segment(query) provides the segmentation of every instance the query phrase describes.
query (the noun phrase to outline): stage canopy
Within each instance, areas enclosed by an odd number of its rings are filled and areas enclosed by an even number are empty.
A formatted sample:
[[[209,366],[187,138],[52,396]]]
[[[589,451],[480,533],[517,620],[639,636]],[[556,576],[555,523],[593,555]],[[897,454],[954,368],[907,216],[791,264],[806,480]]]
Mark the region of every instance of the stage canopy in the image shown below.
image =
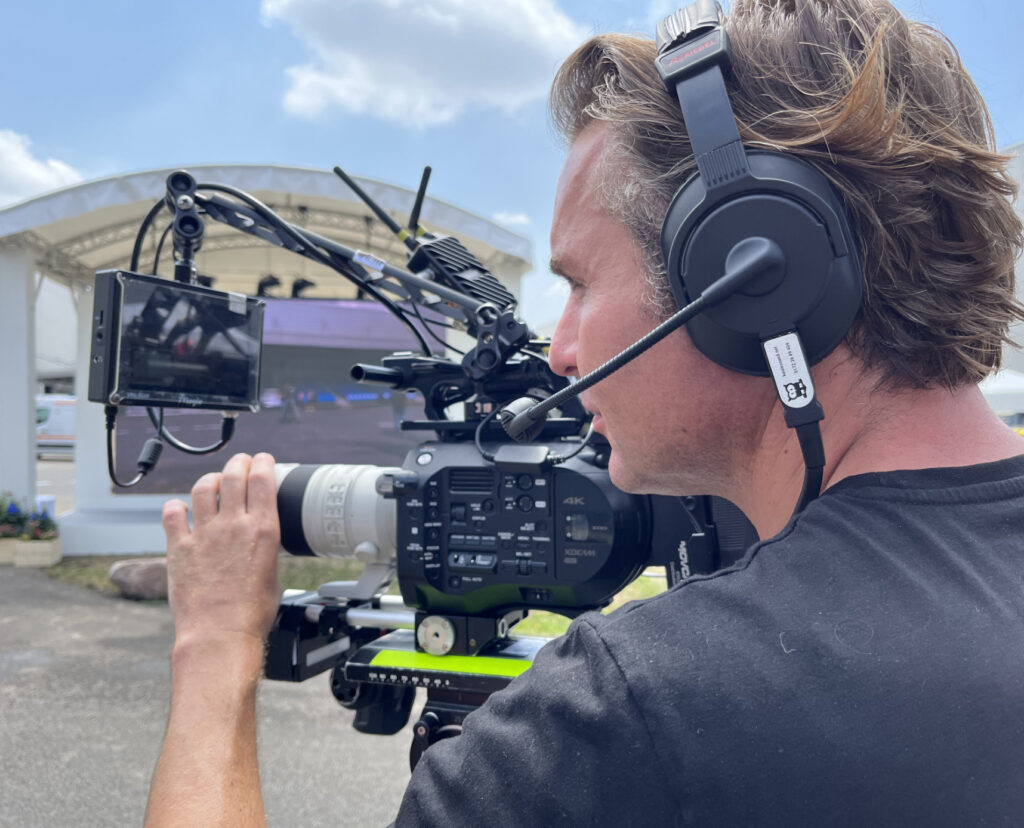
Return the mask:
[[[102,407],[86,402],[92,307],[91,287],[95,270],[128,267],[141,221],[157,200],[164,196],[169,169],[159,169],[86,182],[0,209],[0,357],[3,361],[4,388],[0,396],[0,489],[30,503],[35,494],[35,393],[38,370],[35,357],[35,304],[45,279],[68,285],[74,307],[66,324],[75,327],[75,385],[78,390],[75,511],[62,521],[64,554],[154,551],[160,550],[159,509],[163,499],[144,495],[113,495],[106,477]],[[398,265],[405,263],[405,248],[338,177],[329,171],[262,165],[197,165],[186,168],[202,183],[227,185],[255,196],[288,221]],[[219,222],[208,220],[202,247],[196,258],[199,273],[211,277],[215,288],[256,295],[260,280],[271,274],[282,282],[273,295],[288,297],[298,278],[316,283],[301,294],[303,298],[355,298],[356,288],[333,271]],[[428,196],[421,211],[420,223],[432,231],[456,236],[517,296],[521,277],[531,268],[531,241],[485,218]],[[355,179],[399,225],[405,226],[415,198],[414,191],[373,180]],[[170,215],[165,209],[142,241],[139,271],[153,273],[154,255]],[[158,273],[172,276],[171,239],[165,241]]]

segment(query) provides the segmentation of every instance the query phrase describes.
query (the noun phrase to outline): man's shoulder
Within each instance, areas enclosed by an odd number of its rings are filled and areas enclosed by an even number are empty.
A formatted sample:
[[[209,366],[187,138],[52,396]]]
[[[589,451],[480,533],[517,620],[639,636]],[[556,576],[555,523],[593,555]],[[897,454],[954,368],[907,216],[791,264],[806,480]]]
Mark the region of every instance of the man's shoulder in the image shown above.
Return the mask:
[[[589,615],[582,619],[631,681],[646,691],[670,680],[684,695],[689,687],[704,700],[710,685],[734,695],[736,686],[787,681],[826,685],[845,678],[868,681],[878,668],[896,670],[941,646],[945,653],[967,649],[997,635],[1009,609],[1024,611],[1019,585],[1024,568],[1024,511],[1024,457],[999,467],[873,475],[847,485],[813,503],[779,535],[753,546],[736,565],[712,574],[690,578],[654,598],[632,604],[606,616]],[[938,485],[951,477],[953,485]]]

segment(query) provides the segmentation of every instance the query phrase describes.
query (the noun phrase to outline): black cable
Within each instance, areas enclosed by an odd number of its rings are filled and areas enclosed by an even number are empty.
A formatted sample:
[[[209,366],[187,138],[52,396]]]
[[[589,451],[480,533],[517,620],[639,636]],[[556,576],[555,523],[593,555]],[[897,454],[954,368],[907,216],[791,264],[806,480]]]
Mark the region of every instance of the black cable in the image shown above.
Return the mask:
[[[450,330],[458,330],[454,325],[448,324],[439,320],[435,320],[428,322],[421,314],[418,303],[410,300],[409,303],[413,312],[423,325],[423,330],[431,336],[440,344],[445,348],[465,357],[465,352],[449,343],[432,330],[432,326],[435,325]]]
[[[494,462],[496,456],[483,448],[481,437],[482,431],[486,424],[496,416],[500,410],[496,405],[489,414],[481,420],[474,432],[474,444],[483,459],[488,462]]]
[[[408,327],[419,343],[424,356],[433,356],[433,353],[425,339],[416,327],[397,304],[379,291],[370,281],[355,277],[336,265],[337,255],[327,250],[328,260],[325,264],[351,281],[385,307],[404,324]],[[315,250],[315,243],[310,240],[310,244]]]
[[[138,265],[145,234],[157,214],[167,205],[162,197],[150,210],[144,218],[141,224],[134,243],[130,266],[130,272],[138,272]]]
[[[118,408],[108,404],[105,408],[106,424],[106,443],[108,474],[112,482],[120,488],[129,488],[138,484],[156,465],[162,452],[163,444],[158,440],[151,438],[145,443],[138,461],[139,472],[134,478],[126,483],[119,480],[115,470],[115,455],[113,438]]]
[[[173,222],[170,222],[161,235],[155,250],[152,272],[153,277],[158,275],[159,261],[165,241],[173,227]]]
[[[799,501],[790,520],[804,510],[808,504],[818,497],[820,493],[823,476],[823,468],[817,467],[806,467],[804,481]]]
[[[474,440],[475,446],[483,459],[489,462],[495,462],[495,455],[486,451],[483,447],[481,438],[483,429],[487,423],[495,417],[500,411],[500,407],[495,407],[478,425],[474,433]],[[559,465],[576,456],[588,446],[595,432],[592,419],[587,433],[578,446],[568,454],[562,455],[548,454],[548,461],[553,465]]]
[[[577,448],[567,455],[553,455],[549,456],[549,460],[555,465],[563,463],[579,454],[590,442],[595,432],[592,419],[587,433]]]
[[[352,266],[348,259],[344,260],[344,266],[337,265],[335,253],[321,250],[317,243],[305,235],[303,231],[287,222],[256,198],[242,191],[227,185],[215,184],[197,184],[197,189],[226,193],[248,205],[262,218],[300,248],[298,252],[336,271],[363,289],[390,311],[412,331],[426,356],[432,356],[432,352],[423,336],[408,319],[393,301],[382,295],[370,281],[355,277],[349,270]]]
[[[161,407],[159,418],[152,408],[146,408],[147,414],[162,439],[173,447],[188,454],[199,455],[211,454],[221,449],[230,441],[234,432],[236,417],[229,415],[223,415],[221,425],[221,436],[219,442],[203,447],[195,447],[185,443],[174,437],[165,427],[163,423],[163,411]]]
[[[805,465],[805,474],[803,486],[797,505],[790,519],[794,517],[805,509],[808,504],[819,496],[821,489],[825,460],[819,420],[815,420],[794,426],[797,435]]]
[[[269,207],[251,195],[228,185],[203,183],[195,185],[197,190],[207,190],[223,192],[228,194],[248,205],[270,224],[275,226],[289,237],[300,247],[309,247],[309,241],[300,237],[298,229],[280,217]],[[318,256],[322,256],[319,250],[315,250]]]

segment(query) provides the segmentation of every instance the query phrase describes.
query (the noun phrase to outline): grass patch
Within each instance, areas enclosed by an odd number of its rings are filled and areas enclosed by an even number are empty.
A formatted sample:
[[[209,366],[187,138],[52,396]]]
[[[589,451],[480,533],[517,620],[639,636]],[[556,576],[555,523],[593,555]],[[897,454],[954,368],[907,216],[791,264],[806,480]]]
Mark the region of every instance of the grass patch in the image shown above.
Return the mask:
[[[316,590],[322,583],[339,580],[357,580],[363,568],[359,561],[283,555],[279,558],[278,569],[281,589]],[[104,594],[114,596],[119,595],[119,589],[109,581],[109,570],[114,563],[131,557],[123,556],[78,556],[64,558],[58,563],[43,570],[51,577],[63,582],[95,590]],[[513,629],[519,635],[553,637],[563,634],[570,623],[570,619],[547,611],[534,610]],[[603,612],[607,613],[630,601],[651,597],[665,590],[665,578],[660,574],[656,576],[641,576],[628,585]],[[393,584],[389,593],[398,594],[397,584]]]
[[[64,558],[52,566],[42,569],[46,574],[59,581],[95,590],[105,594],[115,596],[120,594],[118,589],[109,579],[109,568],[117,561],[126,559],[126,556],[75,556]]]
[[[346,581],[357,580],[363,569],[363,563],[353,560],[349,560],[283,555],[279,559],[278,570],[281,589],[300,589],[308,591],[316,590],[321,584],[330,581]]]
[[[547,637],[554,637],[564,634],[572,620],[557,614],[544,611],[531,610],[528,617],[514,627],[514,634]],[[649,598],[664,591],[666,587],[666,581],[662,572],[654,576],[641,575],[618,593],[610,605],[601,611],[604,615],[631,601]]]

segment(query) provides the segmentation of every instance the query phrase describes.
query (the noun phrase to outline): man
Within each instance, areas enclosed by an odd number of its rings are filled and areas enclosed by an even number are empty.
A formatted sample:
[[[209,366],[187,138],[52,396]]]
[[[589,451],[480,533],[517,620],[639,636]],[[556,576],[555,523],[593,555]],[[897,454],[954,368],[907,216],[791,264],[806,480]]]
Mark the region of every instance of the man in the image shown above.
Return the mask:
[[[744,144],[795,154],[819,168],[836,187],[851,218],[864,272],[865,300],[845,341],[812,369],[825,412],[823,494],[792,519],[805,467],[771,380],[732,372],[707,359],[681,330],[585,393],[584,400],[613,447],[611,473],[619,487],[638,492],[713,492],[739,504],[764,538],[738,565],[607,616],[587,615],[543,651],[531,669],[469,718],[462,736],[432,746],[417,767],[398,818],[398,825],[701,824],[1019,824],[1024,809],[1024,441],[990,412],[976,383],[996,366],[1009,323],[1023,315],[1013,296],[1012,263],[1022,241],[999,156],[993,155],[984,105],[948,43],[878,0],[742,0],[727,21],[734,61],[728,92]],[[608,35],[581,46],[560,71],[553,93],[553,115],[572,145],[558,187],[552,235],[553,268],[568,280],[571,295],[550,349],[553,367],[580,376],[640,337],[672,311],[657,237],[668,202],[694,166],[678,107],[654,71],[651,43]],[[193,809],[203,824],[260,819],[252,703],[263,639],[273,614],[274,506],[270,457],[236,457],[193,490],[195,531],[189,532],[182,503],[165,510],[177,637],[171,722],[151,795],[149,821],[162,825],[172,807]],[[240,605],[222,606],[223,582],[246,572]]]

